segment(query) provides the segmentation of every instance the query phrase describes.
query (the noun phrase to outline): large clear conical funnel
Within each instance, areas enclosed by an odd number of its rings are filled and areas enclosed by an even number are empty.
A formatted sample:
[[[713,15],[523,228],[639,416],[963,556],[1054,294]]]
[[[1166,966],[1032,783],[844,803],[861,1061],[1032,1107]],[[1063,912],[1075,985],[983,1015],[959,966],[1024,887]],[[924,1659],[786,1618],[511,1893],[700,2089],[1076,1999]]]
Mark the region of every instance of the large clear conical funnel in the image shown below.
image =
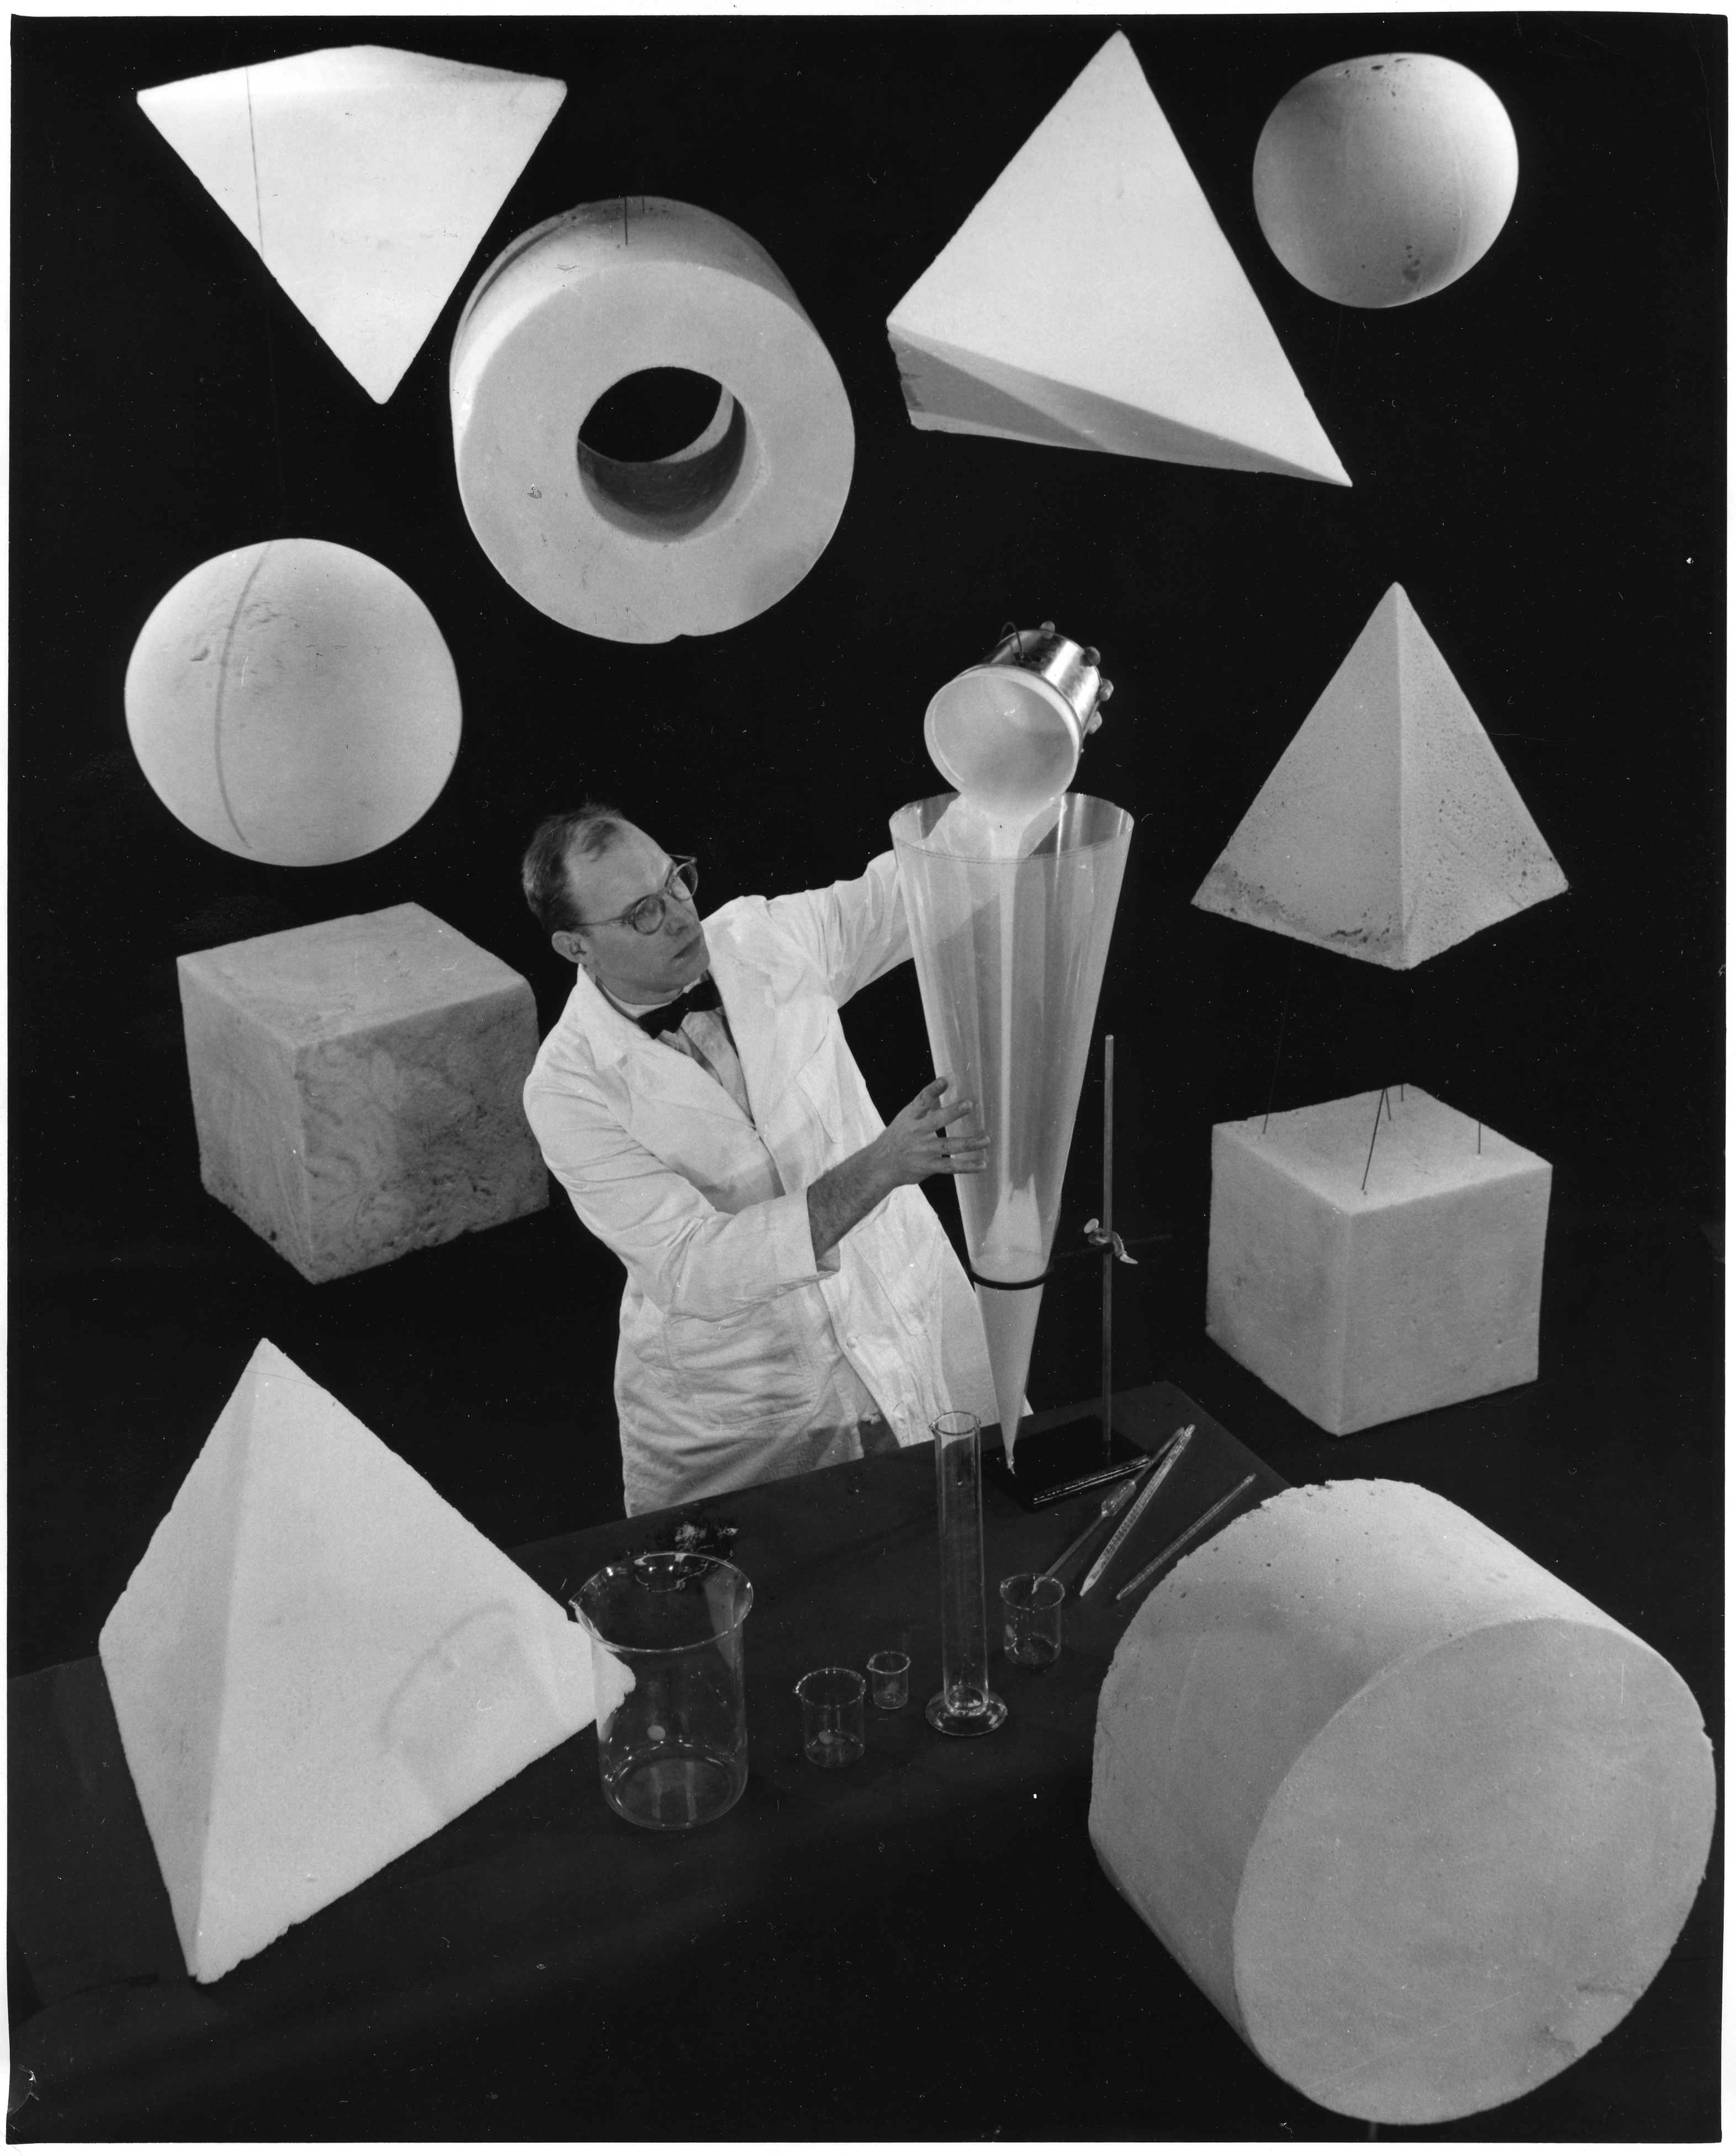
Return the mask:
[[[987,1337],[1004,1439],[1013,1450],[1045,1272],[1056,1225],[1064,1173],[1133,821],[1129,813],[1092,796],[1069,793],[1019,829],[987,817],[954,794],[907,804],[891,822],[935,1070],[950,1077],[957,1094],[973,1100],[990,1136],[984,1172],[957,1178],[956,1187]]]

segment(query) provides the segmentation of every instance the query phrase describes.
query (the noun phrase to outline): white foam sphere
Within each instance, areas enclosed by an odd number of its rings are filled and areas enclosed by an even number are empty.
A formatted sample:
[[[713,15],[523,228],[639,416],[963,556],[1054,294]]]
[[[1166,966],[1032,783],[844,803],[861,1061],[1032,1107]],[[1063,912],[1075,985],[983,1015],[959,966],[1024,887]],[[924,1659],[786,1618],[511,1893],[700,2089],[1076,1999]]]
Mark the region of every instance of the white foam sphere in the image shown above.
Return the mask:
[[[209,559],[173,586],[155,608],[137,638],[126,675],[125,708],[132,747],[148,782],[181,823],[210,844],[244,859],[298,868],[340,862],[373,852],[413,827],[441,793],[458,752],[462,713],[455,670],[434,619],[416,593],[393,572],[359,552],[326,541],[283,538],[256,543]]]
[[[1456,61],[1430,54],[1397,53],[1354,59],[1319,69],[1292,87],[1269,116],[1256,147],[1253,171],[1254,204],[1266,238],[1286,270],[1316,295],[1345,305],[1374,309],[1405,304],[1441,290],[1476,264],[1497,237],[1512,208],[1518,182],[1518,146],[1501,100],[1480,77]]]

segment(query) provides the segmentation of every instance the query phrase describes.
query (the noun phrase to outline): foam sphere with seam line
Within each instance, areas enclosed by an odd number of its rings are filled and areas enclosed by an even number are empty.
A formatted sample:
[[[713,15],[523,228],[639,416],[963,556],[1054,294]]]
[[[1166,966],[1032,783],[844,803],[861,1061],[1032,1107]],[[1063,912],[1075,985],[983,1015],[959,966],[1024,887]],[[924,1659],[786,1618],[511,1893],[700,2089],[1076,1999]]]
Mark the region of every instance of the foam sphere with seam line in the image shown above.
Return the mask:
[[[416,824],[443,790],[458,753],[462,713],[457,675],[440,631],[422,599],[390,569],[355,550],[321,539],[274,539],[238,548],[206,561],[172,587],[144,624],[130,658],[123,696],[131,744],[149,783],[179,821],[208,844],[249,860],[300,868],[350,860],[383,847]]]

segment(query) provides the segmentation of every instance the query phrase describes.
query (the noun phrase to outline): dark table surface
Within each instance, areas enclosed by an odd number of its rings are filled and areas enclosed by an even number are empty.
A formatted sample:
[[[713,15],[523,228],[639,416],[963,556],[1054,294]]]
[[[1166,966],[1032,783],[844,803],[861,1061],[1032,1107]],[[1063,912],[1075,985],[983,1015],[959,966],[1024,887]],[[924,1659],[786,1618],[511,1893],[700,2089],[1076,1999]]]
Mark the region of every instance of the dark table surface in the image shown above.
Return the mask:
[[[734,1555],[756,1584],[746,1651],[752,1773],[744,1797],[725,1819],[690,1835],[650,1835],[616,1819],[598,1794],[594,1732],[586,1731],[212,1987],[188,1981],[95,1661],[61,1664],[12,1686],[13,2138],[1357,2138],[1364,2129],[1307,2103],[1258,2062],[1117,1896],[1097,1866],[1086,1830],[1097,1690],[1136,1600],[1068,1602],[1065,1652],[1045,1671],[991,1665],[1009,1718],[991,1738],[942,1739],[921,1716],[938,1673],[932,1455],[927,1447],[735,1494],[706,1508],[738,1525]],[[1284,1481],[1369,1474],[1419,1481],[1466,1506],[1668,1656],[1692,1686],[1720,1743],[1720,1266],[1688,1230],[1553,1225],[1541,1381],[1348,1440],[1327,1440],[1204,1342],[1177,1376],[1204,1413],[1201,1435],[1117,1571],[1125,1574],[1256,1464],[1259,1480],[1215,1528]],[[1525,2099],[1450,2126],[1383,2138],[1695,2139],[1718,2136],[1720,1875],[1720,1848],[1674,1953],[1646,1996],[1601,2046]],[[896,1644],[914,1656],[911,1706],[868,1719],[867,1755],[837,1774],[806,1764],[793,1686],[804,1669]],[[1027,1514],[992,1486],[984,1495],[989,1579],[1050,1560],[1097,1500]],[[653,1536],[660,1516],[610,1522],[514,1553],[556,1594]],[[1122,1394],[1118,1420],[1150,1445],[1194,1409],[1170,1387]]]

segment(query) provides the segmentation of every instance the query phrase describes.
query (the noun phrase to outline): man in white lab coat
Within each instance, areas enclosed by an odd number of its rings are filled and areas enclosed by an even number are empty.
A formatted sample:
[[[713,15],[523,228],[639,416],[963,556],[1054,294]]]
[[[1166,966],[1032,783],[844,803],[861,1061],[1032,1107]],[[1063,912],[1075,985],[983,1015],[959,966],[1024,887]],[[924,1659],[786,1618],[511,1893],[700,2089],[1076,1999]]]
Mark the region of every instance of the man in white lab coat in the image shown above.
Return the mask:
[[[944,1099],[943,1077],[883,1124],[845,1040],[838,1008],[912,952],[893,854],[881,855],[860,877],[806,894],[736,899],[702,921],[692,901],[698,872],[614,811],[596,807],[545,820],[524,857],[525,896],[559,954],[580,969],[564,1012],[542,1045],[524,1090],[526,1111],[546,1158],[584,1223],[626,1265],[615,1380],[628,1513],[704,1497],[927,1438],[934,1417],[950,1408],[996,1419],[993,1382],[973,1289],[917,1183],[934,1173],[979,1173],[988,1158],[985,1135],[959,1127],[973,1104]]]

